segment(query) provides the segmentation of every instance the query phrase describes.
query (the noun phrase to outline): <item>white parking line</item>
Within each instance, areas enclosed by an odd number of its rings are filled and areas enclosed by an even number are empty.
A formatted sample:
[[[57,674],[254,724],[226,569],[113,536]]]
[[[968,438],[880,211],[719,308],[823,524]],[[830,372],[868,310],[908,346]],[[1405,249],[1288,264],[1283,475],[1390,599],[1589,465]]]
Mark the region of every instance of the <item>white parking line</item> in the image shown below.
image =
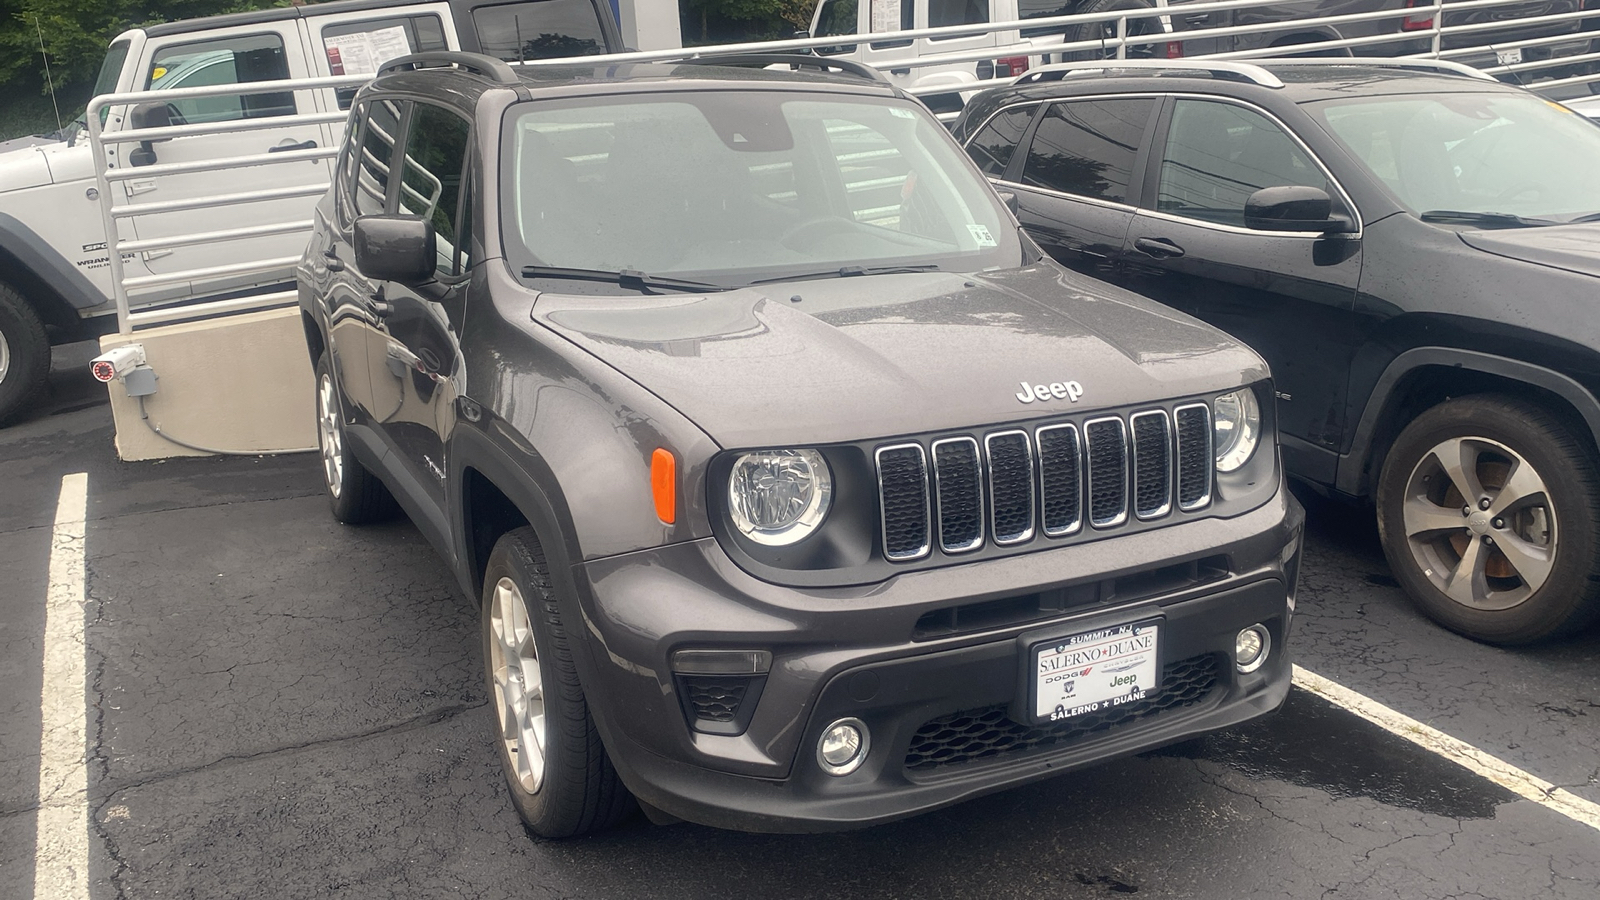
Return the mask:
[[[42,721],[38,786],[40,801],[37,823],[33,897],[52,900],[87,900],[89,895],[85,685],[86,649],[84,642],[86,474],[78,473],[63,477],[53,533],[46,607],[41,704]]]
[[[1586,826],[1600,830],[1600,805],[1577,796],[1481,750],[1326,678],[1295,665],[1292,679],[1297,686],[1317,694],[1345,709],[1424,749],[1443,757],[1528,799]]]

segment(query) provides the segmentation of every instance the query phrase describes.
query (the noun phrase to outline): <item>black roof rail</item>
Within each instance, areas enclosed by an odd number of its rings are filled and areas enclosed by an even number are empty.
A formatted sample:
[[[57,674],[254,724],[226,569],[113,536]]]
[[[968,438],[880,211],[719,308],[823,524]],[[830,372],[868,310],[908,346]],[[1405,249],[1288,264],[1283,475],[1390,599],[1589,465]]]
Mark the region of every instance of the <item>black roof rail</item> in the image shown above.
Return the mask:
[[[833,71],[884,84],[890,83],[880,70],[856,61],[796,53],[768,52],[722,53],[695,54],[684,59],[683,64],[762,68],[772,65],[787,65],[799,69],[814,69],[825,73]]]
[[[497,58],[482,54],[453,51],[426,51],[396,58],[382,64],[375,75],[381,76],[398,71],[413,71],[424,68],[447,66],[454,66],[470,74],[476,75],[502,85],[521,85],[521,79],[507,63]]]

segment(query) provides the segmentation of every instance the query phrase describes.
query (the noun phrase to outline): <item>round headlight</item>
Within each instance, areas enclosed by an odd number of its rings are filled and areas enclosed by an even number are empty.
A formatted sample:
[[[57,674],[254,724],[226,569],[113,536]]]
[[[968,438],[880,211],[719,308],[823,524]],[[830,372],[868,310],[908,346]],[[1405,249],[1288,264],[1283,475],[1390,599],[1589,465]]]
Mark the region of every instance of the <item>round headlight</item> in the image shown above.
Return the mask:
[[[828,468],[821,454],[814,450],[766,450],[743,454],[735,460],[729,483],[729,507],[734,524],[745,536],[758,543],[779,546],[796,543],[814,531],[826,514],[831,500],[831,480]]]
[[[1260,409],[1253,390],[1245,388],[1217,397],[1213,405],[1214,443],[1216,467],[1220,472],[1230,472],[1239,468],[1249,460],[1259,441],[1261,425]]]

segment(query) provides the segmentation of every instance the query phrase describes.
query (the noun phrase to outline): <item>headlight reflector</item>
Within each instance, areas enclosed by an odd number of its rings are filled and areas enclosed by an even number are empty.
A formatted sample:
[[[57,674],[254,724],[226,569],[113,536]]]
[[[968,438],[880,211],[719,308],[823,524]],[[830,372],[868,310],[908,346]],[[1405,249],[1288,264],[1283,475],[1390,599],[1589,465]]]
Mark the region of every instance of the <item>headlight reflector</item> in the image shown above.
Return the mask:
[[[1243,466],[1250,458],[1259,442],[1261,426],[1260,409],[1253,390],[1248,387],[1218,397],[1213,404],[1214,449],[1217,470],[1223,472],[1231,472]]]
[[[831,476],[823,456],[815,450],[765,450],[742,454],[734,462],[729,483],[729,507],[732,519],[741,533],[757,543],[774,546],[790,545],[803,539],[815,530],[826,514],[831,501]]]

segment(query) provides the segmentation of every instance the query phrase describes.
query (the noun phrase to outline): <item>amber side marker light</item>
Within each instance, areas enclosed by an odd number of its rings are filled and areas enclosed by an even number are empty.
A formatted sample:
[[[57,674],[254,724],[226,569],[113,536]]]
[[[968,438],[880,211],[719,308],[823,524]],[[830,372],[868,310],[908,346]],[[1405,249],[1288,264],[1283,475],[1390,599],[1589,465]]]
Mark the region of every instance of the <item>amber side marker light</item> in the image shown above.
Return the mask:
[[[656,448],[651,457],[651,483],[656,513],[662,522],[669,525],[675,523],[676,497],[676,460],[671,452],[662,448]]]

